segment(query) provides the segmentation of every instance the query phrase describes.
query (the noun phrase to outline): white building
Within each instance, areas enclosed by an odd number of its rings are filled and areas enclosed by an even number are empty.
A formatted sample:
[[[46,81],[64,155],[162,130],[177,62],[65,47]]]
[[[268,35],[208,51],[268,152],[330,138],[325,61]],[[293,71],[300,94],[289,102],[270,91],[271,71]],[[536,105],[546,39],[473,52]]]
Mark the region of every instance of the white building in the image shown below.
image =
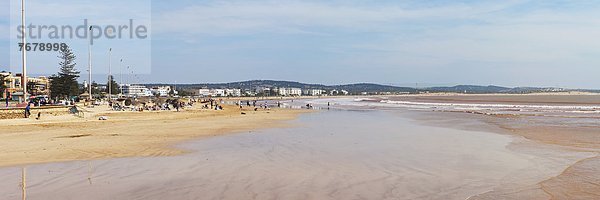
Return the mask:
[[[271,90],[270,88],[266,87],[260,87],[260,86],[256,88],[255,91],[256,94],[266,94],[266,95],[270,94]]]
[[[163,97],[169,96],[169,94],[172,90],[170,86],[157,86],[159,87],[154,87],[150,89],[152,93],[153,96],[158,96],[156,95]]]
[[[326,94],[326,91],[325,90],[317,89],[307,89],[309,90],[304,90],[303,93],[304,95],[313,96],[320,96]]]
[[[210,93],[214,94],[211,96],[222,97],[226,96],[225,93],[225,89],[214,89],[210,91],[212,92]]]
[[[211,96],[210,89],[199,89],[198,95],[199,94],[201,96],[206,97]]]
[[[219,97],[234,96],[238,97],[241,96],[241,89],[199,89],[199,94],[200,96],[209,97]]]
[[[121,85],[123,92],[123,94],[126,96],[134,97],[147,96],[152,96],[152,93],[149,89],[144,86],[138,85],[123,84]]]
[[[345,90],[340,90],[342,91],[337,90],[333,89],[335,90],[331,90],[330,93],[329,91],[330,95],[348,95],[349,93],[349,92]]]
[[[241,89],[225,89],[225,95],[228,96],[239,97],[243,94],[241,94]]]
[[[301,96],[302,94],[302,90],[299,88],[279,88],[278,90],[278,94],[282,96]]]

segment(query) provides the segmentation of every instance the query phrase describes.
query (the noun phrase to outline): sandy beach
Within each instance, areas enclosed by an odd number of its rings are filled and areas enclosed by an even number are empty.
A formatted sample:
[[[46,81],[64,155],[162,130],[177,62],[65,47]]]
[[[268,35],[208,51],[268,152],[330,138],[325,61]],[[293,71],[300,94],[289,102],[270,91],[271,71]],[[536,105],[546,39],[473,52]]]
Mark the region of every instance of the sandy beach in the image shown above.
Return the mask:
[[[131,1],[13,0],[0,2],[0,56],[0,200],[389,200],[600,200],[600,44],[600,1],[441,1],[239,0]]]
[[[75,198],[94,193],[97,199],[186,199],[201,196],[211,199],[516,199],[594,199],[599,197],[600,130],[596,111],[598,96],[588,95],[427,95],[412,96],[382,96],[335,98],[283,99],[285,107],[299,108],[307,103],[322,111],[313,112],[302,109],[245,110],[243,116],[238,107],[226,106],[224,111],[189,109],[182,112],[113,112],[101,107],[90,109],[84,119],[66,115],[47,117],[40,121],[21,119],[0,121],[0,127],[8,131],[0,136],[1,159],[0,179],[11,180],[0,184],[0,188],[12,199],[19,197],[18,182],[22,169],[27,169],[29,185],[27,192],[33,200],[48,197],[55,199]],[[108,121],[98,121],[97,116],[108,116]]]
[[[570,164],[589,155],[573,154],[551,148],[539,148],[534,145],[527,147],[528,152],[520,152],[505,148],[513,141],[514,137],[482,131],[470,131],[432,126],[417,122],[408,115],[417,113],[402,111],[383,111],[379,110],[359,111],[330,110],[301,115],[292,122],[302,126],[262,129],[252,133],[242,132],[181,143],[175,147],[189,151],[189,153],[172,156],[119,158],[42,164],[0,169],[0,178],[9,181],[0,183],[0,190],[8,194],[9,199],[19,198],[19,181],[21,169],[27,170],[28,199],[74,199],[85,196],[89,199],[198,199],[296,199],[466,199],[474,195],[509,186],[534,184],[559,173]]]
[[[278,109],[253,111],[249,108],[242,111],[236,106],[225,106],[224,110],[218,111],[195,108],[187,109],[181,112],[168,111],[154,112],[121,112],[109,111],[108,106],[99,106],[95,108],[87,108],[86,118],[79,118],[72,115],[50,116],[43,116],[42,120],[28,119],[22,119],[0,120],[0,153],[0,166],[11,166],[28,164],[54,162],[138,156],[164,156],[182,154],[184,150],[171,147],[172,145],[185,140],[222,135],[228,133],[253,131],[258,129],[289,126],[282,121],[293,119],[305,110],[296,110]],[[110,119],[106,121],[99,121],[98,116],[106,116]],[[241,112],[247,113],[242,116]]]

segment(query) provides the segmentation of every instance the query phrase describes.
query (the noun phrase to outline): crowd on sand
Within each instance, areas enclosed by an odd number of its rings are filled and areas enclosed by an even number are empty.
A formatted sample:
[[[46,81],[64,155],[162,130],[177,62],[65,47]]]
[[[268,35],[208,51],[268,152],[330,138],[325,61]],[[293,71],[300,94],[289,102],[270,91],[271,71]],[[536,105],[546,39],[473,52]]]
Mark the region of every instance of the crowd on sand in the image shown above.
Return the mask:
[[[191,107],[199,101],[193,98],[186,101],[179,99],[169,99],[162,103],[137,103],[137,105],[131,105],[131,101],[129,106],[123,105],[129,103],[123,102],[108,102],[109,106],[115,111],[137,111],[141,112],[146,111],[167,111],[174,110],[178,111],[187,107]]]
[[[178,112],[183,109],[192,107],[196,103],[200,101],[192,98],[187,100],[177,99],[170,99],[163,103],[142,103],[134,102],[136,103],[121,101],[109,101],[108,104],[110,108],[114,111],[137,111],[141,112],[146,111],[163,111],[174,110]],[[31,118],[31,109],[35,107],[41,107],[40,102],[29,101],[24,104],[24,118]],[[72,101],[62,105],[69,105],[69,110],[72,114],[76,114],[80,110],[74,101]],[[41,114],[39,111],[36,118],[37,120],[41,119]],[[6,105],[7,109],[9,104],[7,100]],[[99,103],[95,103],[92,105],[100,105]],[[211,105],[213,104],[213,100],[211,100]],[[223,108],[219,106],[221,110]],[[127,106],[124,104],[128,104]]]
[[[212,99],[214,98],[202,99],[191,98],[189,99],[167,99],[163,102],[155,101],[151,103],[134,100],[129,99],[125,101],[109,101],[108,104],[113,111],[136,111],[140,112],[149,111],[169,111],[174,110],[178,112],[181,110],[192,107],[198,103],[202,104],[202,109],[219,110],[225,109],[221,106],[225,103],[223,99]],[[256,111],[259,109],[270,110],[271,106],[282,107],[282,103],[278,101],[276,104],[270,105],[268,101],[259,102],[256,100],[247,100],[243,101],[241,100],[234,103],[242,110],[244,106],[248,107]],[[28,119],[31,115],[31,108],[39,105],[35,102],[32,101],[27,103],[24,109],[24,117]],[[78,112],[77,106],[74,102],[70,102],[64,105],[70,105],[69,112],[74,113]],[[306,108],[311,109],[312,105],[307,103]],[[41,119],[40,113],[38,113],[36,119]],[[329,109],[329,102],[328,107]]]
[[[268,101],[265,101],[261,103],[257,103],[259,102],[255,100],[252,101],[249,100],[245,101],[239,101],[235,103],[238,107],[239,105],[240,110],[244,108],[242,107],[245,105],[248,107],[253,107],[254,109],[254,111],[257,111],[259,109],[269,110],[271,109],[269,103],[268,105]],[[281,102],[277,102],[277,107],[281,107],[282,106]]]

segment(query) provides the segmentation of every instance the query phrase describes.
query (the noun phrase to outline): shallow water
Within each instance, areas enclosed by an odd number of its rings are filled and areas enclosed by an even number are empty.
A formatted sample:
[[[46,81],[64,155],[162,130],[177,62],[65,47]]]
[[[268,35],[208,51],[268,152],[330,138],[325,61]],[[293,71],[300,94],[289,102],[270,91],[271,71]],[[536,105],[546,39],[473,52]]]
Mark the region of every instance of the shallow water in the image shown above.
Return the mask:
[[[27,199],[463,199],[506,185],[512,185],[536,183],[560,172],[576,159],[570,154],[540,154],[541,150],[531,147],[521,153],[506,149],[514,138],[508,136],[476,131],[468,131],[427,126],[417,123],[404,116],[407,111],[350,111],[336,110],[307,114],[292,122],[296,127],[273,129],[222,136],[185,143],[179,146],[193,151],[189,154],[171,157],[131,158],[60,163],[26,166]],[[3,199],[21,199],[21,167],[0,168],[0,193]]]

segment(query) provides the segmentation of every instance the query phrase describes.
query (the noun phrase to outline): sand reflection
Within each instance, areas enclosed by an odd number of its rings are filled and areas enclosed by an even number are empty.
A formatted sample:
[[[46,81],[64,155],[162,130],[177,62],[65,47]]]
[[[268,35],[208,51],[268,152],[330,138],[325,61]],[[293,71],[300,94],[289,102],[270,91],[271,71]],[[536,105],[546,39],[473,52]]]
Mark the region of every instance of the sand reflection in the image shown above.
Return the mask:
[[[529,149],[531,153],[517,153],[505,147],[514,140],[509,136],[473,131],[466,131],[421,125],[393,111],[331,111],[304,115],[297,122],[300,127],[275,129],[217,137],[188,143],[180,146],[193,152],[182,156],[147,158],[133,158],[49,164],[29,166],[30,183],[28,194],[29,199],[277,199],[463,199],[507,185],[523,185],[540,182],[549,176],[557,175],[570,163],[586,155],[558,154],[539,155],[533,146]],[[8,183],[0,183],[0,191],[13,199],[19,193],[6,188]],[[0,169],[0,177],[12,176],[15,171],[11,168]]]

